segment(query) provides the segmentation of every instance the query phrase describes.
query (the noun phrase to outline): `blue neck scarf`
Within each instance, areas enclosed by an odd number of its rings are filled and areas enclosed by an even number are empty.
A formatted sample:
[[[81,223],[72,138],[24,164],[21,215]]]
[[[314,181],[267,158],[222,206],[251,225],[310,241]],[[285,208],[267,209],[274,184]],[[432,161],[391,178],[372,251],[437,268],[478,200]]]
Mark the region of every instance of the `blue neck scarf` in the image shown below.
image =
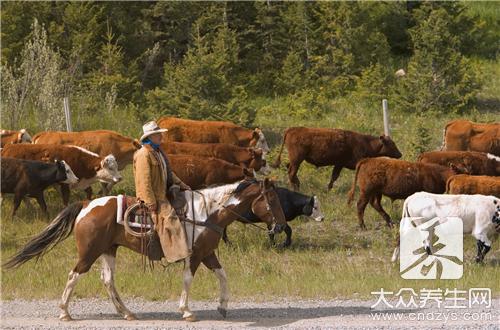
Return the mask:
[[[145,138],[142,142],[143,145],[147,145],[145,144],[152,146],[154,150],[159,151],[160,151],[160,145],[152,142],[149,138]]]

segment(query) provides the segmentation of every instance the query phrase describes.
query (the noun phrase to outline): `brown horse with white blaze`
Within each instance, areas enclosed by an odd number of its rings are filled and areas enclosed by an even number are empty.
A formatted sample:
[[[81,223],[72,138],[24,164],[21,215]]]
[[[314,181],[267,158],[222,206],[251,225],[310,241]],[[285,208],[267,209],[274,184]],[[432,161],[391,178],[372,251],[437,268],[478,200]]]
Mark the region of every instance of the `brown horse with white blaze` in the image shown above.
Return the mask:
[[[72,320],[68,310],[69,301],[74,288],[81,276],[86,273],[98,258],[102,259],[102,269],[101,278],[117,310],[127,321],[136,319],[135,315],[126,308],[114,286],[115,257],[118,247],[123,246],[142,254],[144,244],[141,239],[126,232],[123,225],[117,223],[117,196],[108,196],[90,201],[76,202],[63,209],[46,229],[29,242],[8,261],[3,266],[7,268],[18,267],[33,258],[37,259],[70,235],[74,228],[78,254],[78,261],[75,267],[70,271],[67,283],[62,296],[60,320]],[[186,191],[187,209],[187,219],[196,220],[196,225],[189,221],[185,222],[189,245],[193,248],[191,256],[185,259],[185,267],[183,273],[183,288],[179,308],[185,320],[192,321],[196,318],[188,306],[189,291],[195,272],[201,263],[214,272],[220,283],[220,303],[218,310],[225,318],[229,296],[226,275],[214,252],[220,241],[222,230],[242,214],[251,211],[271,227],[271,233],[280,233],[287,224],[273,182],[267,179],[262,181],[246,180],[228,185],[196,191]]]

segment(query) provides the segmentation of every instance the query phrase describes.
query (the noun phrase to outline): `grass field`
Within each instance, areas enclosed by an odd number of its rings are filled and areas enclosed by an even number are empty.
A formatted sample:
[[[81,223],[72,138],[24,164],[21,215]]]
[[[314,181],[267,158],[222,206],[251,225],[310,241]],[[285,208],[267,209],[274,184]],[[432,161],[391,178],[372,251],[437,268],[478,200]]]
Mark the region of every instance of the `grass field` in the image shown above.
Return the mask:
[[[294,231],[292,248],[285,250],[270,247],[265,233],[238,223],[229,226],[229,234],[234,246],[228,247],[221,243],[218,253],[227,273],[233,299],[269,300],[273,297],[330,298],[370,298],[370,292],[383,288],[391,291],[406,287],[419,288],[451,288],[490,287],[495,295],[500,294],[500,256],[499,241],[495,242],[483,266],[472,263],[475,253],[475,241],[470,237],[465,237],[465,257],[464,274],[461,280],[425,281],[408,281],[400,278],[398,265],[390,262],[397,229],[390,231],[376,212],[368,206],[365,218],[368,230],[359,231],[354,207],[347,207],[346,196],[352,182],[353,172],[345,169],[331,192],[325,191],[332,168],[317,168],[303,163],[299,173],[303,192],[317,195],[321,201],[326,220],[320,223],[297,218],[291,225]],[[499,104],[499,63],[480,62],[488,80],[480,96],[486,105],[467,115],[431,115],[421,116],[395,111],[390,112],[393,138],[407,160],[415,160],[417,149],[434,150],[441,144],[443,125],[453,118],[463,117],[484,122],[499,120],[499,110],[490,103]],[[329,114],[322,118],[300,119],[292,118],[272,112],[273,107],[279,105],[280,100],[258,99],[253,101],[257,107],[265,106],[267,110],[259,113],[256,124],[263,128],[272,147],[269,159],[274,160],[278,151],[284,129],[295,125],[345,128],[377,135],[383,131],[380,105],[359,104],[355,98],[347,97],[331,101]],[[2,299],[24,298],[29,299],[60,297],[70,270],[76,262],[74,238],[70,237],[37,263],[31,262],[16,270],[8,271],[2,270],[1,279]],[[124,297],[138,296],[153,300],[178,299],[181,289],[181,264],[171,265],[164,270],[161,266],[143,273],[140,256],[122,248],[118,253],[116,283],[119,291]],[[23,205],[15,219],[10,218],[12,200],[7,195],[2,206],[1,251],[3,260],[11,255],[31,236],[41,231],[47,223],[40,215],[35,201],[34,210]],[[192,285],[192,299],[216,299],[218,295],[218,283],[215,276],[201,267]],[[75,293],[77,297],[105,296],[106,292],[99,279],[100,263],[96,263],[88,275],[78,283]],[[117,185],[113,193],[134,193],[131,166],[124,171],[124,182]],[[51,188],[46,194],[52,217],[61,209],[61,201],[57,192]],[[392,204],[384,198],[383,205],[395,221],[400,218],[402,201]],[[286,185],[286,170],[282,167],[271,174],[281,185]],[[73,200],[83,198],[83,194],[72,195]],[[422,138],[422,134],[429,136],[429,140]],[[282,163],[286,163],[286,151]],[[140,122],[136,126],[139,133]]]

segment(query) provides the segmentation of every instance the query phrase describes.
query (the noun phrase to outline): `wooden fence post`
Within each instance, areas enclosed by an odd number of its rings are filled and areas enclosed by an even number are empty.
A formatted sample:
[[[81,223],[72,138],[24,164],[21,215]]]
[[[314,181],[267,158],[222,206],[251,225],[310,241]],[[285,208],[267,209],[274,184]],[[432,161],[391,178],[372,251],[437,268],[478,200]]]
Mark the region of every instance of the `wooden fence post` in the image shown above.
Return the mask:
[[[68,97],[64,97],[63,100],[63,104],[65,115],[66,123],[66,127],[68,132],[72,132],[71,117],[69,102],[69,101]]]
[[[388,103],[387,99],[383,99],[382,101],[383,111],[383,115],[384,131],[384,135],[389,136],[390,136],[389,114],[388,107]]]

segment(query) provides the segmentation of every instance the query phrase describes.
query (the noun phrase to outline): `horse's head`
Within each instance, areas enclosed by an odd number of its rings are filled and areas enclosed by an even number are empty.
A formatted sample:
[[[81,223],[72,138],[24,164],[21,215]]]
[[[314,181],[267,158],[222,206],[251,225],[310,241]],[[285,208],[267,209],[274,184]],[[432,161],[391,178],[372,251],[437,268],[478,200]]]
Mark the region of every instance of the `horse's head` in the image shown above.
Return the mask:
[[[275,186],[273,182],[267,178],[262,181],[256,181],[255,184],[258,185],[258,196],[253,201],[251,205],[252,212],[268,226],[270,233],[274,234],[279,233],[286,227],[286,220],[280,202],[279,198],[275,190]]]

